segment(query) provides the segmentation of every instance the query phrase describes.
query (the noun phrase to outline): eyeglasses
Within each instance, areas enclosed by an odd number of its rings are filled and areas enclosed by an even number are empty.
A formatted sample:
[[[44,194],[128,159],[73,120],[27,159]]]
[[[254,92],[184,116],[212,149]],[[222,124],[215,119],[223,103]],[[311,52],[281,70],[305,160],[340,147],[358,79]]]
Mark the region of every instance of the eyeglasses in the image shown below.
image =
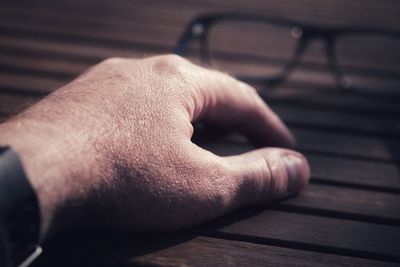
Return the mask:
[[[345,90],[356,92],[391,95],[400,95],[400,32],[360,27],[331,27],[313,26],[282,18],[229,13],[211,14],[198,17],[189,23],[179,40],[174,52],[180,55],[184,55],[197,50],[202,64],[220,69],[229,73],[244,81],[260,83],[269,87],[277,86],[285,80],[302,60],[304,67],[310,70],[321,71],[324,65],[329,69],[338,88]],[[310,43],[315,40],[321,40],[323,57],[313,54],[305,53]],[[308,77],[317,77],[308,73]]]

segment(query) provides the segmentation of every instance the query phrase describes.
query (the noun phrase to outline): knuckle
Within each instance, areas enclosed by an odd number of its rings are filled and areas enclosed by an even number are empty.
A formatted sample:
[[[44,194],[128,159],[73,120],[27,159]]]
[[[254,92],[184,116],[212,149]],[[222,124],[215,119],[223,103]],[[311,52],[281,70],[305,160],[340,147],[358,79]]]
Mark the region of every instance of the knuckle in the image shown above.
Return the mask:
[[[162,55],[159,57],[167,61],[172,64],[180,64],[184,62],[187,62],[185,61],[187,60],[182,57],[178,55],[174,54],[165,54],[167,55]]]
[[[287,172],[284,163],[283,163],[281,154],[279,150],[271,148],[267,148],[263,158],[267,172],[267,183],[270,194],[268,195],[274,195],[273,192],[284,192],[287,187],[287,179],[284,178],[287,177]]]
[[[215,213],[220,213],[225,210],[230,204],[232,200],[235,191],[235,187],[234,180],[229,178],[229,170],[222,164],[217,161],[207,165],[206,167],[207,169],[206,179],[203,180],[202,190],[204,202],[208,207],[208,209],[213,211]]]
[[[259,95],[257,90],[253,87],[247,84],[241,82],[241,86],[245,92],[249,95],[249,97],[253,98],[255,100],[261,100],[260,95]]]
[[[248,92],[257,94],[257,90],[252,86],[251,86],[248,84],[244,82],[240,81],[238,81],[240,85],[243,89],[248,91]]]
[[[240,92],[247,100],[256,104],[255,107],[257,106],[264,105],[264,101],[261,98],[257,90],[252,86],[248,84],[241,81],[236,80],[236,84],[239,86],[237,86]]]
[[[196,204],[198,207],[207,212],[208,216],[214,216],[220,214],[226,207],[230,197],[231,192],[230,185],[227,181],[228,173],[225,166],[217,156],[209,154],[199,153],[201,154],[189,155],[186,158],[181,160],[185,163],[186,168],[184,175],[190,189],[186,191],[192,200],[191,202]]]
[[[183,58],[180,56],[172,54],[169,54],[165,55],[157,56],[153,58],[154,64],[154,68],[156,72],[160,72],[165,73],[165,72],[170,73],[180,73],[182,69],[182,67],[187,66],[187,60]]]
[[[259,98],[259,94],[257,90],[253,87],[248,85],[246,85],[246,88],[248,88],[250,94],[251,94],[255,97]]]
[[[239,87],[243,92],[252,97],[259,97],[258,91],[252,86],[246,83],[241,81],[237,81],[239,85]]]
[[[101,62],[102,65],[117,65],[125,61],[127,59],[120,57],[111,57],[106,59]]]

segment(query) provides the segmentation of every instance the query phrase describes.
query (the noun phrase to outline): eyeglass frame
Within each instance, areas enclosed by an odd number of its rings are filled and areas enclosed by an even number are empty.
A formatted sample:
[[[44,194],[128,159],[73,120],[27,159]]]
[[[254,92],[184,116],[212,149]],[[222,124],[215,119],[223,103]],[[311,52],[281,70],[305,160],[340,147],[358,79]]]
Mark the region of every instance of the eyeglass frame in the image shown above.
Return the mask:
[[[274,86],[282,83],[301,61],[302,57],[310,42],[317,39],[321,40],[324,44],[326,61],[327,65],[331,72],[338,87],[347,91],[352,91],[355,89],[348,81],[338,64],[335,46],[338,38],[347,35],[382,35],[387,37],[400,38],[400,32],[392,30],[353,26],[317,26],[288,19],[279,17],[238,13],[212,13],[201,15],[191,20],[185,28],[178,41],[174,49],[174,53],[182,56],[187,52],[187,48],[192,41],[198,41],[200,45],[199,49],[200,59],[204,65],[211,65],[211,56],[208,44],[209,33],[212,26],[222,21],[249,22],[254,22],[287,27],[291,29],[291,33],[294,38],[299,39],[293,52],[291,57],[283,68],[280,74],[261,80],[265,85]]]

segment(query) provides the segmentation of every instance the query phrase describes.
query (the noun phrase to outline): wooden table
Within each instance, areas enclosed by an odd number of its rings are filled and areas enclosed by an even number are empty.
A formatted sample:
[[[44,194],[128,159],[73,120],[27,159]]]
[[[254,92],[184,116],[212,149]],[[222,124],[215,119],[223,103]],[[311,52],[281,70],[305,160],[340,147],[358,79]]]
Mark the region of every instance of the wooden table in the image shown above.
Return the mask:
[[[133,237],[125,233],[85,233],[84,238],[76,236],[84,233],[71,233],[57,239],[46,246],[44,256],[37,262],[37,266],[223,266],[326,266],[394,266],[400,264],[400,187],[399,176],[400,148],[400,105],[395,102],[386,102],[345,93],[339,90],[328,90],[325,79],[309,80],[300,75],[268,95],[268,102],[290,127],[298,140],[299,148],[310,160],[312,171],[311,184],[301,195],[278,204],[243,209],[209,224],[177,233],[140,237]],[[399,28],[400,5],[395,1],[328,0],[270,1],[207,0],[173,1],[154,0],[36,1],[4,2],[0,7],[0,119],[4,120],[66,83],[91,65],[111,56],[124,56],[141,57],[152,54],[170,52],[185,24],[197,14],[213,11],[236,11],[278,15],[318,23],[349,23],[394,28]],[[251,146],[241,139],[204,141],[204,146],[222,155],[250,150]],[[311,77],[319,77],[322,69]]]

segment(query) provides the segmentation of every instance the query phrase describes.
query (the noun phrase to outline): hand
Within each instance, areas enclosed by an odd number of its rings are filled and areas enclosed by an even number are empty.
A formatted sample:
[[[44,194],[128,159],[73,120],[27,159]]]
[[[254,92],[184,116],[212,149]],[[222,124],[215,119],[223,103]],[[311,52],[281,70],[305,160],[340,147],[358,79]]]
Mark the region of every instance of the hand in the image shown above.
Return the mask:
[[[241,132],[257,145],[268,146],[293,147],[294,140],[282,122],[264,103],[253,88],[225,74],[197,66],[177,56],[169,55],[139,60],[133,59],[111,58],[93,67],[69,84],[55,92],[24,112],[0,126],[0,144],[12,146],[21,156],[28,176],[37,193],[41,207],[42,223],[41,238],[69,227],[94,227],[126,229],[137,232],[167,231],[202,223],[241,206],[278,199],[303,188],[309,179],[309,167],[304,157],[298,153],[284,148],[264,148],[236,156],[220,157],[199,147],[190,141],[193,131],[192,123],[199,120]]]

